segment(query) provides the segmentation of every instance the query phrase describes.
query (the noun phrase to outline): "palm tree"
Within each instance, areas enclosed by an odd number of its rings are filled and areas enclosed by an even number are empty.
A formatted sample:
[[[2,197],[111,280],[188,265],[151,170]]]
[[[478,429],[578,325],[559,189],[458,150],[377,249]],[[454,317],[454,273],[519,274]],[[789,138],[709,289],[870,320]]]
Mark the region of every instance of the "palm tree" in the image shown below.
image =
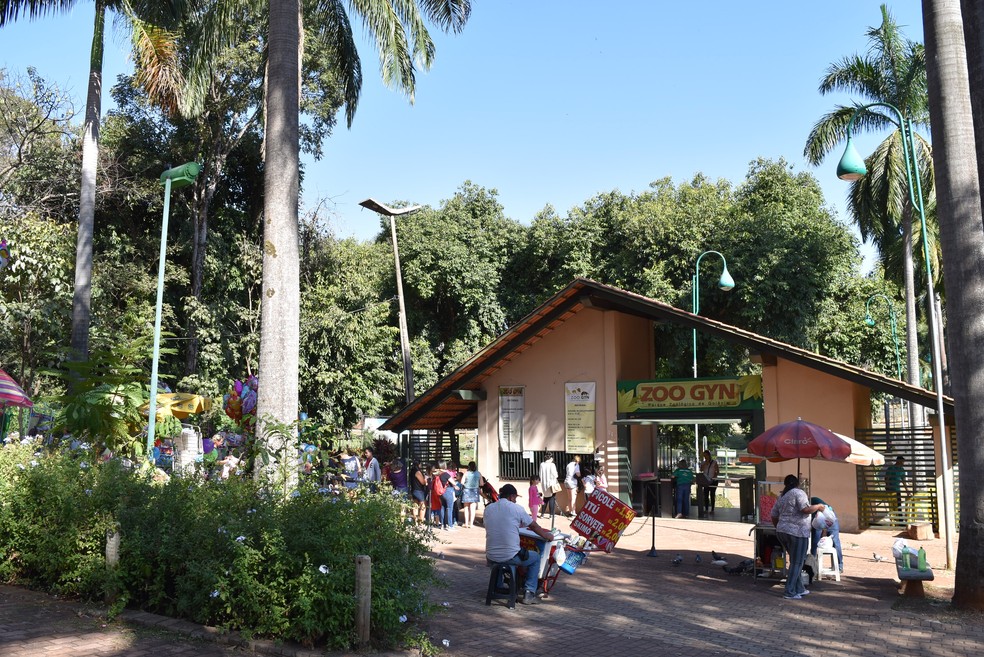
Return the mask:
[[[979,180],[984,181],[984,96],[981,92],[984,88],[984,4],[973,0],[961,0],[961,6],[967,55],[970,84],[972,89],[976,89],[977,93],[971,95],[971,99],[975,129]]]
[[[88,359],[88,338],[91,313],[91,280],[96,181],[101,103],[102,69],[106,12],[111,10],[126,16],[135,32],[152,25],[172,25],[183,11],[183,3],[179,1],[161,0],[95,0],[95,12],[83,136],[82,167],[73,305],[71,345],[74,358],[84,361]],[[80,2],[72,0],[0,0],[0,28],[24,14],[31,19],[59,12],[70,12]],[[153,53],[147,53],[148,61],[153,59]],[[139,35],[135,33],[135,43],[140,41]]]
[[[277,454],[292,443],[289,432],[265,430],[263,426],[289,426],[296,421],[298,410],[299,295],[298,227],[299,155],[299,78],[302,43],[300,0],[270,0],[266,99],[263,279],[259,369],[262,379],[257,402],[258,432],[270,453]],[[347,4],[360,18],[378,50],[383,81],[407,94],[413,101],[415,64],[428,69],[436,51],[423,20],[423,15],[444,30],[461,31],[470,13],[472,0],[371,0]],[[343,81],[347,121],[351,125],[361,88],[361,66],[352,33],[351,20],[341,0],[322,0],[316,7],[315,23],[329,40],[337,45],[340,77]]]
[[[978,436],[984,417],[984,347],[984,231],[981,221],[982,211],[981,191],[975,147],[975,134],[970,91],[984,92],[979,78],[969,83],[959,0],[924,0],[923,5],[929,84],[929,98],[938,188],[938,213],[947,281],[950,285],[948,297],[948,339],[954,352],[962,356],[951,365],[956,418],[958,459],[960,463],[960,533],[953,602],[956,607],[984,610],[984,579],[979,565],[984,559],[980,511],[984,506],[984,480],[981,476],[984,457]],[[972,30],[968,36],[980,39],[980,33]],[[953,506],[953,498],[945,501]]]
[[[913,230],[915,211],[910,200],[902,147],[902,136],[894,115],[884,108],[870,108],[859,113],[854,125],[857,130],[882,131],[887,128],[893,131],[866,161],[869,174],[852,185],[849,196],[849,207],[863,238],[874,242],[887,273],[898,273],[900,268],[905,290],[907,362],[908,382],[920,386],[917,335],[914,251],[920,237]],[[867,56],[852,56],[832,64],[821,81],[819,91],[823,95],[836,91],[859,93],[868,102],[884,102],[896,106],[904,117],[921,126],[928,125],[925,61],[925,52],[921,45],[904,38],[886,6],[881,5],[882,24],[868,30],[870,46]],[[845,139],[847,126],[854,112],[865,103],[852,106],[840,106],[817,121],[808,138],[803,154],[816,166]],[[933,171],[930,145],[920,135],[914,135],[924,191],[931,200],[933,193]]]

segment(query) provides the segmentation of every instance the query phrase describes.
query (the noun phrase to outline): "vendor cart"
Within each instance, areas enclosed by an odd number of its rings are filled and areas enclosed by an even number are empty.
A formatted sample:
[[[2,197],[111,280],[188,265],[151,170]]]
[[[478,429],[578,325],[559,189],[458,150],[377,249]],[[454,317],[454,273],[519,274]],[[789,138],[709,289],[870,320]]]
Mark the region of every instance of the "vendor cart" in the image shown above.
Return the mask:
[[[755,519],[756,523],[749,532],[754,536],[754,544],[755,574],[760,577],[766,577],[783,576],[785,569],[785,558],[784,551],[778,539],[776,530],[771,519],[771,511],[778,498],[773,489],[783,486],[783,482],[773,481],[755,481]]]
[[[541,555],[538,574],[538,588],[543,590],[544,596],[548,596],[562,570],[572,575],[577,567],[586,557],[589,552],[601,550],[597,546],[569,534],[557,533],[552,541],[545,541],[533,532],[527,529],[523,528],[519,530],[521,547],[537,550]],[[565,557],[561,559],[556,558],[561,554]]]

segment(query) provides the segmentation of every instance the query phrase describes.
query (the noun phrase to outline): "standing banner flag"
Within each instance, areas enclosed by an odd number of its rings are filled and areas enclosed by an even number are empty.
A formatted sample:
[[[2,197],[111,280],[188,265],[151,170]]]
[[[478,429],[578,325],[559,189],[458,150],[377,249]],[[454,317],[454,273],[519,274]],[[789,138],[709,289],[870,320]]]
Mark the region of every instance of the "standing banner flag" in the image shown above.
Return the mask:
[[[600,548],[610,553],[614,548],[618,540],[636,514],[632,508],[602,489],[595,489],[571,524],[571,529],[583,536]]]
[[[596,386],[595,382],[567,382],[565,386],[565,414],[566,418],[565,451],[569,454],[589,454],[595,452],[595,409],[596,405],[595,396]]]

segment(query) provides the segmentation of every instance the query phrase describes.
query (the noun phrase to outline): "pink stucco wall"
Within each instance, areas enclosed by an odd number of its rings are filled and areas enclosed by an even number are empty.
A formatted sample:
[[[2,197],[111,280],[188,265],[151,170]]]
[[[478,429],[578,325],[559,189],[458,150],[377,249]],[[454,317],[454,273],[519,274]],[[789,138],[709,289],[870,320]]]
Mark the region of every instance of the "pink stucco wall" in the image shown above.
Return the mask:
[[[579,381],[596,382],[596,427],[595,444],[600,456],[609,467],[608,479],[611,487],[617,491],[622,483],[610,465],[615,464],[616,431],[613,422],[617,415],[616,381],[620,378],[643,378],[652,371],[653,353],[651,325],[649,321],[612,311],[585,308],[492,375],[483,385],[489,397],[478,406],[478,431],[479,467],[485,476],[498,486],[498,387],[505,385],[525,385],[524,450],[563,450],[565,429],[564,383]]]
[[[870,426],[870,398],[868,390],[850,382],[779,358],[776,364],[763,366],[763,383],[765,428],[800,418],[854,438],[854,428]],[[799,462],[799,474],[796,461],[767,464],[767,478],[780,480],[791,472],[809,480],[810,495],[819,497],[834,507],[843,531],[853,532],[858,530],[857,465],[805,459]]]

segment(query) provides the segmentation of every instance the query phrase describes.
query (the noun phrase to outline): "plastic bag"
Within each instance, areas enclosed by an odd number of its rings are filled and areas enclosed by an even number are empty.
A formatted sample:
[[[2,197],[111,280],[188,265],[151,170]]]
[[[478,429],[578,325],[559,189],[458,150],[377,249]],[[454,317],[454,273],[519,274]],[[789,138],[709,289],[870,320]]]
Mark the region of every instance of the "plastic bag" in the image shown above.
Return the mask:
[[[836,521],[836,517],[831,507],[826,506],[824,511],[816,513],[811,523],[813,528],[823,530],[831,528]]]
[[[567,559],[567,554],[562,546],[559,545],[554,549],[553,556],[554,561],[558,564],[563,564]]]
[[[817,545],[819,549],[828,549],[833,547],[833,542],[831,536],[825,536],[820,538]]]
[[[892,551],[893,555],[896,559],[900,559],[904,551],[908,551],[911,556],[918,556],[918,550],[907,545],[905,539],[899,538],[893,544]]]

